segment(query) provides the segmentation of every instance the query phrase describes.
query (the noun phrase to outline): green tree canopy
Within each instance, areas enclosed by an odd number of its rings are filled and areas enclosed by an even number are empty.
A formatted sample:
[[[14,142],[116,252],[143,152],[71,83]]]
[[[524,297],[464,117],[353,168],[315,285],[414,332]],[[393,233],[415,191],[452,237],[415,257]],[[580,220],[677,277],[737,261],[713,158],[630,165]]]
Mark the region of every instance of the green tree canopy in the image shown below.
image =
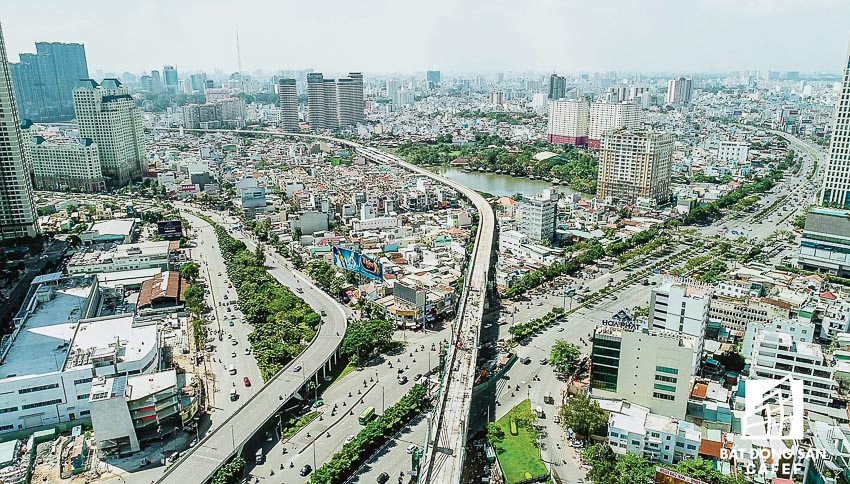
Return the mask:
[[[605,428],[608,420],[607,413],[601,408],[597,402],[584,395],[577,395],[570,398],[560,409],[559,414],[561,421],[561,425],[565,428],[570,428],[577,434],[586,438]]]
[[[199,314],[203,306],[204,293],[200,286],[196,284],[192,284],[183,292],[186,306],[192,313]]]
[[[191,283],[194,283],[197,279],[199,275],[200,271],[199,266],[194,262],[187,262],[179,266],[179,272],[181,277]]]
[[[376,319],[370,320],[358,320],[351,323],[346,330],[346,333],[342,343],[342,349],[343,353],[349,355],[353,364],[358,366],[368,359],[371,354],[375,351],[385,350],[392,340],[393,330],[392,323],[384,320]]]
[[[565,340],[561,339],[556,341],[551,350],[550,355],[549,362],[557,372],[566,375],[571,375],[577,371],[582,352],[578,346]]]

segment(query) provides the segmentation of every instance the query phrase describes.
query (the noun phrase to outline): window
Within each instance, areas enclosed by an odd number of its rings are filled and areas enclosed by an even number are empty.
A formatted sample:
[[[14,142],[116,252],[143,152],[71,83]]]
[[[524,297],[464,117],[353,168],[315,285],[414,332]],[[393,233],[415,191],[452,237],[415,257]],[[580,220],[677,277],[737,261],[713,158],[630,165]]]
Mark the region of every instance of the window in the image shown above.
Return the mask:
[[[52,400],[23,405],[21,408],[25,410],[28,409],[37,408],[62,403],[62,399],[56,399]]]
[[[669,400],[671,401],[675,399],[675,396],[673,395],[664,394],[656,392],[653,392],[653,398],[661,399],[665,400]]]
[[[83,379],[78,379],[74,380],[74,384],[76,385],[86,383],[90,383],[92,380],[92,378],[81,378]]]
[[[89,399],[89,394],[80,394],[82,395],[77,395],[77,400]]]
[[[81,417],[82,416],[86,416],[90,415],[90,410],[84,410],[80,412]]]
[[[673,374],[678,374],[678,369],[660,366],[656,366],[656,371],[659,372]]]
[[[653,385],[655,389],[660,390],[671,392],[675,392],[677,387],[668,385],[660,384],[657,383]]]
[[[10,407],[8,408],[0,409],[0,414],[3,414],[18,411],[18,407]]]
[[[655,375],[655,380],[657,381],[661,381],[671,383],[677,383],[677,378],[675,377],[671,377],[660,375]]]
[[[14,429],[14,425],[10,425],[12,424],[8,425],[0,426],[0,432]]]
[[[57,388],[59,387],[58,383],[53,383],[55,384],[51,384],[39,386],[20,389],[18,391],[19,394],[23,394],[41,391],[51,389]]]
[[[686,446],[687,450],[696,450],[696,446],[692,444],[689,444]]]
[[[640,441],[636,440],[632,440],[631,443],[634,446],[640,446]]]

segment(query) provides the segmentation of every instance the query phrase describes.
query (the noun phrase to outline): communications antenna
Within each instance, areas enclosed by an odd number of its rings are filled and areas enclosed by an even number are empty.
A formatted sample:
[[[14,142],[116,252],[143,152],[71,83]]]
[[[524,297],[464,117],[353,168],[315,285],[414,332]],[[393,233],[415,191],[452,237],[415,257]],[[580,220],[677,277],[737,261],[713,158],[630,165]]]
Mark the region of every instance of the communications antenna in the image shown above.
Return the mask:
[[[240,88],[241,92],[245,92],[243,73],[242,71],[241,54],[239,40],[238,30],[237,29],[236,34],[237,59],[240,84]]]

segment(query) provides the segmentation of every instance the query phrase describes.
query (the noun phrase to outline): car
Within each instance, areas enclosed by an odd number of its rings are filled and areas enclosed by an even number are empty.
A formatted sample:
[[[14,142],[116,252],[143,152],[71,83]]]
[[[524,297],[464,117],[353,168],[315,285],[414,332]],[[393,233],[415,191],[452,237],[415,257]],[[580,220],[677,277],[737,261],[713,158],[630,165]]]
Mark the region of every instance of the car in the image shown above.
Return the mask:
[[[246,355],[250,355],[250,348],[245,348],[244,353]]]
[[[349,434],[346,438],[344,442],[346,444],[350,443],[351,442],[355,439],[356,435],[354,434]]]
[[[297,365],[297,366],[293,368],[294,373],[295,372],[298,372],[302,370],[302,366],[301,365]]]
[[[557,330],[557,332],[563,332],[564,330],[564,328],[562,327],[558,327]]]
[[[553,420],[554,423],[558,424],[560,423],[560,419],[558,415],[554,415]]]
[[[229,322],[229,326],[232,327],[235,325],[234,320],[230,320]]]
[[[234,347],[235,346],[238,344],[238,341],[235,339],[231,339],[231,343]]]
[[[231,355],[234,359],[236,357],[236,353],[234,350]]]
[[[418,381],[422,376],[422,374],[421,373],[417,373],[414,377],[414,381]]]
[[[243,382],[245,386],[246,387],[250,387],[251,385],[250,379],[246,376],[247,377],[243,377]]]
[[[385,472],[382,472],[377,478],[377,483],[379,484],[383,484],[387,483],[390,479],[390,475]]]
[[[300,469],[299,474],[303,477],[309,475],[312,471],[312,467],[308,464],[306,464]]]
[[[532,361],[531,358],[527,357],[523,359],[521,359],[521,362],[525,365],[530,365]]]
[[[403,384],[402,385],[408,382],[408,377],[405,375],[399,375],[397,379],[399,384]]]
[[[221,271],[220,273],[219,271],[217,275],[220,277],[222,275]]]
[[[539,361],[540,365],[547,365],[548,363],[548,359],[546,358],[544,358]]]
[[[406,452],[409,454],[412,454],[414,450],[415,450],[419,447],[415,444],[411,444],[406,448]]]

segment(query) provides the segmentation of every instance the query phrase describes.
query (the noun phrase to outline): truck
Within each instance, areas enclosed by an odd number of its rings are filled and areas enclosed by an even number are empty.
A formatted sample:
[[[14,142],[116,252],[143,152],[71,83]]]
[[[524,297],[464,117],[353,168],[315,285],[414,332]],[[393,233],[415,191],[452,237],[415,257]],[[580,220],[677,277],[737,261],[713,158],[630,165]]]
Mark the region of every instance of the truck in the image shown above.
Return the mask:
[[[554,399],[551,393],[552,392],[546,392],[544,396],[544,403],[551,404],[555,403],[554,402]]]
[[[231,401],[235,401],[238,399],[238,395],[237,390],[235,387],[232,387],[230,391],[230,399]]]
[[[541,406],[539,404],[537,407],[536,405],[535,411],[537,415],[538,418],[544,418],[545,416],[545,414]]]

